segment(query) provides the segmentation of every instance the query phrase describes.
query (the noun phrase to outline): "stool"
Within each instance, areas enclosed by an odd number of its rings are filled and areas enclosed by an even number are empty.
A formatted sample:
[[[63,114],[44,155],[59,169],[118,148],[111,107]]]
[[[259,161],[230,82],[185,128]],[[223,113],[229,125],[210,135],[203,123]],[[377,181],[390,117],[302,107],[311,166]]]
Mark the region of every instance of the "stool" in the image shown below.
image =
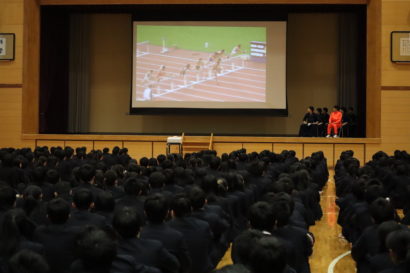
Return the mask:
[[[182,152],[182,137],[178,136],[174,136],[172,137],[168,137],[167,140],[166,154],[168,155],[170,154],[171,146],[173,145],[177,145],[178,147],[178,153],[181,154]]]

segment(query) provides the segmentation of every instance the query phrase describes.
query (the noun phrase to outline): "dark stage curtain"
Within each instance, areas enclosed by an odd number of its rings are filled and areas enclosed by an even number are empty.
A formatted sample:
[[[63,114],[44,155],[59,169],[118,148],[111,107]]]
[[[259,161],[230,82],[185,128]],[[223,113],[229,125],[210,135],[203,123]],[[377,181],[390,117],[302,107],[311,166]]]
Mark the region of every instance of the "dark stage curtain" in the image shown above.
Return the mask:
[[[88,132],[89,92],[89,41],[89,14],[72,14],[70,17],[70,37],[69,50],[70,54],[69,63],[69,107],[68,128],[68,132],[73,133]]]

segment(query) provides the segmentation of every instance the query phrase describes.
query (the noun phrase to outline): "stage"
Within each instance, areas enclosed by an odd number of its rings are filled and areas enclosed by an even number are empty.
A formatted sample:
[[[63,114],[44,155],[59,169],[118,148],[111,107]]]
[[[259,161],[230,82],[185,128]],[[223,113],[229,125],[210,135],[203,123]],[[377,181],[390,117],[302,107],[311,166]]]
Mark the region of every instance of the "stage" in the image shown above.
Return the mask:
[[[310,138],[300,137],[282,137],[250,136],[222,136],[214,135],[210,142],[212,149],[217,151],[218,155],[240,149],[245,148],[249,152],[267,150],[279,153],[283,150],[294,150],[299,158],[310,156],[312,152],[323,151],[328,161],[328,166],[333,167],[343,150],[354,150],[355,157],[359,159],[361,163],[369,161],[381,142],[381,138],[334,138],[314,137]],[[116,146],[128,148],[130,156],[137,159],[144,157],[156,157],[157,155],[166,153],[166,140],[170,135],[132,135],[98,134],[23,134],[22,139],[32,141],[35,146],[55,146],[87,147],[87,150],[109,148]],[[210,140],[210,135],[205,136],[185,136],[183,139],[194,142],[206,142]]]

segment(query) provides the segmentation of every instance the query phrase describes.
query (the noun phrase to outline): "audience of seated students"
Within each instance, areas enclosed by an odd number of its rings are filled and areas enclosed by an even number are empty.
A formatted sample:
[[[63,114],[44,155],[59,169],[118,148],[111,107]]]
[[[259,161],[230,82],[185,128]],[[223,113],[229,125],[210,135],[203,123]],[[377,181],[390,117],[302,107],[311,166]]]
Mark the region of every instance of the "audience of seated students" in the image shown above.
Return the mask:
[[[402,273],[410,271],[410,230],[406,227],[410,204],[410,182],[409,177],[410,155],[403,151],[396,151],[392,157],[383,152],[378,152],[372,156],[372,160],[361,167],[359,161],[355,159],[353,151],[345,151],[341,155],[335,167],[335,178],[337,198],[336,202],[340,209],[338,222],[342,227],[342,236],[352,244],[352,256],[356,263],[357,273],[388,273],[393,272]],[[404,218],[400,219],[395,209],[404,209]]]
[[[254,242],[247,250],[247,260],[243,266],[233,266],[255,273],[264,273],[270,270],[293,273],[292,266],[301,273],[310,272],[308,258],[311,254],[314,237],[308,230],[322,215],[319,192],[325,184],[329,175],[323,153],[316,153],[300,161],[292,150],[277,154],[267,151],[248,153],[243,149],[217,157],[215,150],[184,155],[161,155],[156,158],[141,158],[138,162],[130,158],[126,149],[114,148],[111,154],[108,149],[87,152],[85,148],[37,147],[34,151],[28,148],[20,149],[0,149],[0,268],[5,272],[15,272],[28,266],[28,259],[32,259],[33,265],[28,272],[85,272],[137,272],[208,273],[215,269],[231,243],[247,232],[250,224],[253,228],[261,230],[263,236]],[[268,219],[262,225],[260,219]]]
[[[338,136],[347,137],[357,137],[357,118],[353,107],[348,108],[344,107],[334,106],[333,110],[330,116],[328,113],[328,108],[324,107],[315,109],[313,106],[309,106],[306,113],[300,126],[299,133],[299,137],[320,137],[327,136],[340,137]]]

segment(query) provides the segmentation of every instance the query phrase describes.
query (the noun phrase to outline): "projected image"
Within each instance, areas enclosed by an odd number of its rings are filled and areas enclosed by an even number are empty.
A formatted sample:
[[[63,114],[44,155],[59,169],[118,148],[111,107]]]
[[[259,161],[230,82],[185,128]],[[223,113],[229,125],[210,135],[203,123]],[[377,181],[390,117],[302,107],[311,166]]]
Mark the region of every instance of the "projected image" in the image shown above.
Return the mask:
[[[266,102],[266,27],[260,27],[192,26],[137,25],[136,29],[135,54],[136,60],[134,73],[136,78],[134,90],[136,101],[215,102]]]

